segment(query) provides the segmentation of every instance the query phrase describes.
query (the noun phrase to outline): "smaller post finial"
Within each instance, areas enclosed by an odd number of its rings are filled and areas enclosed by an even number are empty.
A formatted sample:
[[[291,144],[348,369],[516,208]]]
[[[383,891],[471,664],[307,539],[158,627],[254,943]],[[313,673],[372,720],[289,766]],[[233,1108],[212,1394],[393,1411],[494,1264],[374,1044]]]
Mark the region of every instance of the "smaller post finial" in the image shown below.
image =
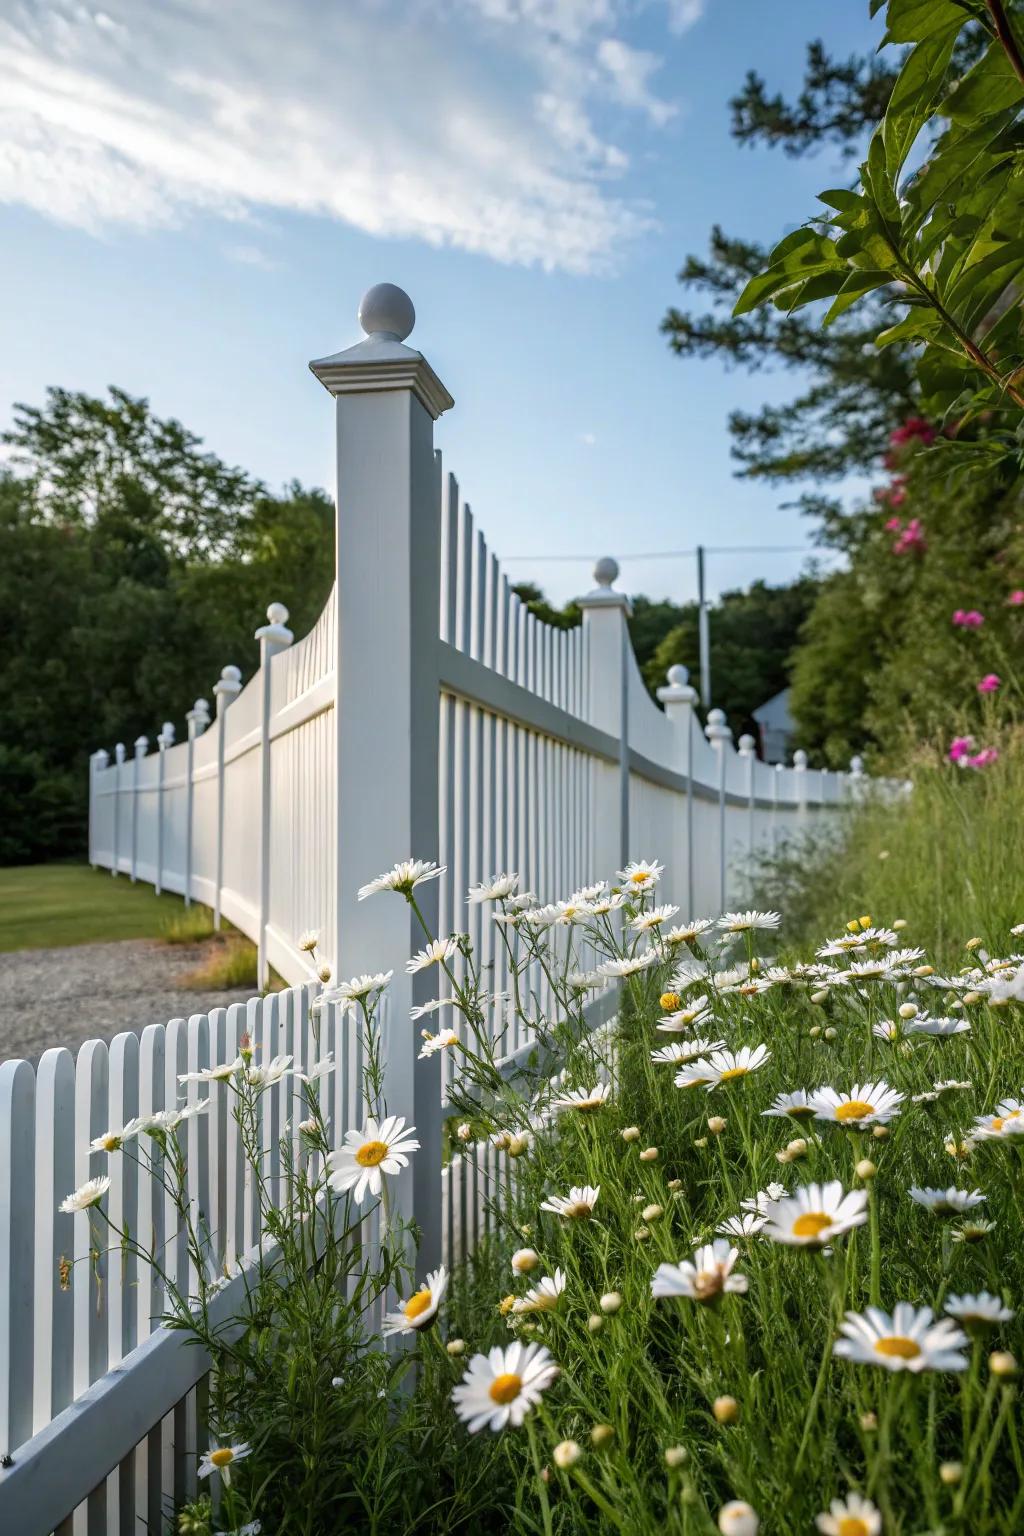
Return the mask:
[[[724,710],[716,707],[709,710],[705,727],[705,735],[713,747],[731,740],[732,734],[731,729],[728,725]]]
[[[164,721],[158,739],[160,741],[168,747],[174,744],[176,729],[174,722],[168,721]]]
[[[403,342],[414,328],[416,315],[413,304],[407,293],[395,284],[385,282],[374,285],[364,294],[358,309],[358,321],[365,334],[376,339]]]
[[[756,745],[754,736],[748,733],[746,733],[740,736],[738,743],[738,749],[740,754],[745,756],[754,755]]]
[[[795,769],[802,771],[807,769],[808,765],[808,755],[806,751],[802,749],[796,749],[793,755],[793,764]]]
[[[124,763],[125,757],[125,744],[120,742],[115,745],[115,759],[118,764]]]
[[[241,670],[235,664],[227,664],[222,668],[221,677],[221,681],[233,684],[240,684],[241,680]]]
[[[860,755],[856,755],[851,759],[850,770],[852,776],[862,776],[864,768],[863,759]]]
[[[289,617],[289,610],[284,604],[277,602],[272,602],[267,609],[267,618],[269,623],[273,625],[286,625]]]
[[[674,687],[686,687],[689,682],[689,668],[682,664],[674,664],[668,668],[666,676],[668,684]]]
[[[619,565],[611,556],[600,558],[595,564],[592,574],[598,588],[607,590],[611,588],[619,574]]]
[[[145,735],[141,735],[135,740],[134,745],[136,756],[144,756],[148,749],[148,739]]]

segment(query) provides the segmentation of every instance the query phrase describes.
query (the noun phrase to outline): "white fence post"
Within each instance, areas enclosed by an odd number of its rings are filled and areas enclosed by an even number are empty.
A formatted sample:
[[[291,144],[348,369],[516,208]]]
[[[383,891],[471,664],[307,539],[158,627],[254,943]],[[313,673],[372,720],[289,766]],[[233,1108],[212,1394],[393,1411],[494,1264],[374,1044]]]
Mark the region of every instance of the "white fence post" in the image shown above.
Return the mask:
[[[732,735],[723,710],[716,708],[709,711],[705,728],[705,734],[718,757],[719,899],[720,912],[725,912],[727,903],[727,854],[726,829],[726,747],[731,746]]]
[[[405,1115],[415,1123],[421,1147],[396,1183],[397,1211],[420,1226],[419,1272],[433,1268],[441,1259],[441,1054],[417,1060],[418,1036],[408,1021],[411,1004],[430,999],[430,976],[407,977],[403,962],[424,940],[403,897],[386,892],[359,903],[357,888],[402,858],[439,858],[438,767],[439,731],[440,474],[433,450],[433,422],[454,402],[422,354],[402,344],[416,321],[412,303],[401,289],[382,283],[363,296],[358,318],[366,337],[348,350],[311,362],[312,372],[336,400],[337,460],[336,594],[337,598],[336,705],[337,823],[334,955],[337,977],[394,969],[381,1016],[386,1038],[385,1096],[388,1112]],[[429,924],[437,921],[437,881],[422,885],[417,893]]]
[[[135,884],[137,875],[137,861],[140,789],[139,790],[140,771],[139,764],[148,751],[148,738],[143,735],[135,739],[132,780],[131,852],[130,881]]]
[[[194,742],[209,723],[209,707],[205,699],[197,699],[192,709],[186,713],[187,728],[186,809],[185,862],[184,902],[186,907],[191,906],[191,896],[193,857],[194,804]]]
[[[756,743],[752,734],[742,734],[738,742],[738,754],[746,763],[746,785],[748,801],[748,818],[747,841],[748,862],[752,861],[755,848],[755,783]]]
[[[808,759],[806,751],[797,748],[793,755],[793,765],[795,777],[798,811],[798,824],[802,831],[806,826],[807,821],[808,793],[807,775],[808,769]]]
[[[166,751],[174,743],[175,729],[173,722],[165,721],[157,738],[159,754],[157,794],[157,862],[155,888],[157,894],[161,894],[163,882],[164,850],[164,785],[166,764],[165,759]]]
[[[125,745],[119,742],[115,746],[115,772],[113,806],[112,865],[111,872],[114,877],[119,873],[120,841],[120,806],[122,771],[125,758]]]
[[[225,712],[241,690],[241,672],[237,666],[229,664],[222,668],[220,679],[214,686],[215,704],[218,734],[217,749],[217,834],[214,919],[214,927],[219,930],[221,926],[221,895],[223,876],[225,787]]]
[[[848,788],[850,798],[855,802],[859,801],[863,793],[865,778],[863,767],[863,758],[856,754],[851,760],[849,773]]]
[[[697,690],[689,685],[689,669],[679,664],[670,667],[667,672],[667,683],[657,690],[657,699],[663,704],[666,716],[672,724],[679,742],[686,783],[686,871],[687,913],[691,919],[695,914],[695,867],[693,833],[694,823],[693,779],[693,742],[695,723],[695,708],[698,698]]]
[[[292,643],[293,633],[287,627],[289,612],[286,605],[274,602],[267,607],[267,623],[256,630],[255,637],[260,643],[260,668],[261,690],[260,717],[261,742],[260,755],[259,899],[257,979],[260,990],[269,986],[269,963],[267,955],[266,932],[269,915],[271,866],[270,854],[271,816],[271,664],[273,657]]]
[[[594,566],[595,589],[576,600],[583,613],[584,641],[588,662],[585,709],[588,722],[618,739],[620,745],[618,779],[613,793],[605,775],[595,792],[596,869],[603,874],[624,866],[630,858],[629,827],[629,774],[628,705],[626,660],[629,638],[626,620],[632,609],[626,595],[612,589],[620,568],[612,557],[603,557]]]
[[[109,755],[105,749],[100,748],[91,754],[90,761],[88,845],[89,863],[95,869],[98,863],[97,857],[98,825],[99,816],[97,788],[97,778],[99,773],[109,766]]]

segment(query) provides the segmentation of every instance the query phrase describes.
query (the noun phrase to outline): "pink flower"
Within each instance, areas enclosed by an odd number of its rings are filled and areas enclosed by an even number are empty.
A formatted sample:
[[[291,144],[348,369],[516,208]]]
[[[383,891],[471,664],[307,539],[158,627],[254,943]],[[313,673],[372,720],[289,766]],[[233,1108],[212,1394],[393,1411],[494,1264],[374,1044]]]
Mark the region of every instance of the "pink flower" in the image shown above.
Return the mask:
[[[1001,679],[997,674],[991,673],[981,679],[977,685],[977,691],[983,694],[992,693],[998,690],[1001,685]]]
[[[970,610],[956,609],[952,616],[952,622],[955,626],[975,630],[980,629],[985,622],[983,614],[976,610]]]
[[[948,752],[948,760],[954,763],[959,763],[968,757],[975,745],[973,736],[960,736],[953,739]]]
[[[989,747],[982,750],[967,760],[967,766],[977,769],[986,767],[996,762],[999,757],[999,750],[993,747]]]
[[[1018,589],[1011,592],[1007,600],[1009,605],[1014,606],[1024,606],[1024,589]]]
[[[890,434],[889,442],[896,446],[905,444],[916,438],[926,445],[934,441],[936,434],[935,428],[925,419],[920,417],[911,417],[903,425],[893,430]]]
[[[916,552],[925,553],[927,545],[920,519],[912,518],[893,546],[893,553],[898,554],[904,554],[910,552]]]
[[[884,526],[887,531],[898,532],[902,531],[902,521],[900,517],[895,516],[888,519]]]

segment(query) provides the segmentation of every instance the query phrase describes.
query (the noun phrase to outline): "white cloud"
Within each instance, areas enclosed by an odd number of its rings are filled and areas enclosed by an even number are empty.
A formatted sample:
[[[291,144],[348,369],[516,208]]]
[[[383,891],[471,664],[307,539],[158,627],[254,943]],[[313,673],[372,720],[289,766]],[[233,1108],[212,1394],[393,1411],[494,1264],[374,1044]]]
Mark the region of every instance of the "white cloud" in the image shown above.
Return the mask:
[[[225,246],[222,254],[230,261],[267,271],[275,271],[280,269],[280,263],[265,253],[262,249],[255,245],[242,243]]]
[[[585,273],[610,264],[625,243],[651,226],[649,214],[623,181],[630,157],[598,125],[599,102],[608,95],[652,126],[663,126],[676,108],[652,93],[648,82],[660,59],[621,40],[633,0],[289,0],[179,0],[172,6],[141,0],[108,0],[94,12],[79,0],[16,0],[0,27],[0,201],[25,204],[58,221],[97,231],[119,224],[147,228],[180,224],[196,211],[239,222],[273,210],[331,218],[380,237],[417,239],[516,262]],[[662,0],[672,26],[700,0]],[[231,259],[266,261],[257,247],[238,245]]]
[[[668,0],[668,15],[669,25],[672,31],[680,33],[686,30],[697,22],[703,16],[705,8],[705,0]]]

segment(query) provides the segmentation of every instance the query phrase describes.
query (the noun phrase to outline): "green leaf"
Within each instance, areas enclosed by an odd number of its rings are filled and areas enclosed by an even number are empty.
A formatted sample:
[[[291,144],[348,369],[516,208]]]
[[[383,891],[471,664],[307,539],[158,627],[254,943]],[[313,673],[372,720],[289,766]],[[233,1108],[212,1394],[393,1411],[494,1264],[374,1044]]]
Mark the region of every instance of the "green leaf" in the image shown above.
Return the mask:
[[[952,26],[961,27],[970,19],[961,7],[950,0],[890,0],[887,15],[887,30],[883,43],[909,43],[916,42]]]
[[[958,23],[926,38],[911,51],[899,74],[881,126],[887,172],[895,183],[914,141],[931,115],[944,85],[948,66],[959,28]]]
[[[862,207],[864,201],[862,196],[859,192],[843,188],[827,190],[818,194],[818,200],[827,206],[842,212],[856,211]]]
[[[902,218],[900,206],[895,187],[895,178],[889,173],[882,123],[876,130],[871,140],[867,162],[860,168],[866,192],[875,206],[882,221],[896,231],[900,229]]]
[[[1024,88],[1017,76],[1006,52],[1000,44],[994,41],[982,57],[960,81],[938,109],[942,116],[960,124],[974,124],[1024,102]]]
[[[831,306],[823,319],[823,326],[828,327],[866,293],[886,285],[892,281],[891,273],[884,270],[868,268],[855,270],[849,274]]]
[[[830,272],[846,272],[846,266],[832,241],[813,230],[806,228],[795,232],[780,243],[772,254],[772,262],[767,270],[751,279],[734,307],[733,315],[737,317],[753,310],[776,295],[789,289],[799,290],[808,279]]]
[[[899,323],[881,332],[876,338],[876,347],[882,348],[896,343],[931,340],[942,327],[941,318],[935,310],[915,308]]]
[[[999,246],[967,267],[948,291],[945,298],[946,306],[969,333],[982,320],[1004,291],[1008,282],[1024,268],[1024,241],[1018,240]]]

